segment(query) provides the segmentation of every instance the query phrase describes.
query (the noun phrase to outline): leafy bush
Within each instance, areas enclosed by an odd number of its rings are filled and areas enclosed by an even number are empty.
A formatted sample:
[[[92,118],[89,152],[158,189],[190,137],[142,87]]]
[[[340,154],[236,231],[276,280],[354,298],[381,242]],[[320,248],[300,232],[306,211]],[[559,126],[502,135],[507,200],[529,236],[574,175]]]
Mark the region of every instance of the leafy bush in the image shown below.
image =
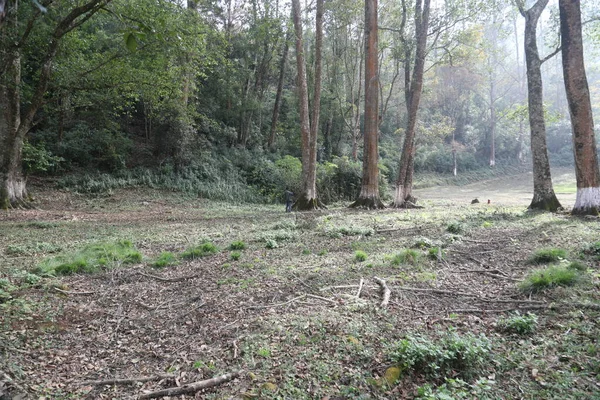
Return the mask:
[[[557,286],[569,286],[575,284],[580,277],[580,273],[578,270],[569,268],[564,266],[551,266],[546,268],[534,270],[519,285],[522,290],[528,292],[533,292]]]
[[[135,249],[130,241],[125,240],[114,243],[108,243],[90,244],[75,252],[46,259],[37,267],[36,271],[44,274],[55,275],[65,275],[82,272],[91,273],[96,271],[101,268],[106,268],[121,264],[134,264],[142,261],[142,256],[140,252]]]
[[[439,380],[448,377],[460,376],[467,378],[471,377],[490,361],[491,341],[483,334],[476,336],[469,333],[461,335],[455,332],[446,332],[435,338],[419,335],[410,335],[395,344],[390,358],[406,371],[425,375],[429,378]]]
[[[456,221],[452,221],[454,222],[449,223],[446,229],[449,233],[458,234],[462,233],[464,231],[464,227],[463,226],[460,222]]]
[[[230,250],[242,250],[246,249],[246,244],[242,241],[235,241],[231,243],[229,247]]]
[[[421,253],[413,249],[404,249],[392,257],[391,264],[397,266],[403,264],[407,264],[416,265],[421,257]]]
[[[363,262],[366,261],[367,257],[367,253],[363,252],[365,251],[357,250],[355,253],[354,257],[355,261],[359,262]]]
[[[523,315],[517,312],[515,315],[505,318],[499,318],[497,325],[498,330],[509,333],[513,333],[517,334],[522,335],[530,334],[534,332],[537,324],[537,315],[530,313]]]
[[[176,265],[178,262],[177,258],[173,253],[169,252],[163,252],[150,264],[152,267],[159,268],[163,268],[169,266]]]
[[[276,240],[272,239],[267,239],[266,242],[265,247],[268,249],[274,249],[279,247],[279,245]]]
[[[28,140],[23,143],[22,157],[23,169],[27,175],[38,173],[54,172],[57,170],[61,163],[65,161],[63,157],[56,156],[46,149],[44,143],[39,143],[35,145],[31,144]]]
[[[204,257],[217,253],[219,250],[215,245],[209,242],[208,242],[195,246],[189,248],[184,251],[181,256],[185,259],[192,259]]]
[[[562,259],[566,258],[567,254],[565,250],[556,248],[548,248],[546,249],[540,249],[536,251],[532,256],[530,260],[531,263],[544,264],[558,261]]]

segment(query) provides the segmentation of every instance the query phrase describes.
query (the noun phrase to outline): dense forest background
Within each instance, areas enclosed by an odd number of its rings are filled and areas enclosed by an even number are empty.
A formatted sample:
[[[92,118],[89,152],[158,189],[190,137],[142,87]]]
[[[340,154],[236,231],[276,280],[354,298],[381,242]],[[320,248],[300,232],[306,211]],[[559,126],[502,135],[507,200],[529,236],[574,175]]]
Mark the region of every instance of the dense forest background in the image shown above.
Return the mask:
[[[276,0],[171,1],[157,0],[116,0],[97,2],[98,11],[60,39],[43,103],[25,140],[23,162],[27,175],[55,175],[59,186],[85,192],[103,193],[117,187],[140,185],[186,191],[206,198],[235,201],[280,201],[285,189],[301,190],[301,149],[293,26],[288,2]],[[456,180],[531,168],[527,103],[527,86],[523,45],[524,19],[511,1],[448,0],[432,2],[424,84],[417,126],[415,166],[417,176],[432,184],[431,172]],[[360,188],[362,172],[364,71],[364,3],[346,0],[325,1],[321,109],[318,131],[317,182],[319,196],[324,203],[355,198]],[[409,25],[413,5],[396,0],[379,0],[379,156],[383,198],[389,198],[398,167],[406,123],[405,86],[407,48],[414,46]],[[64,1],[40,2],[20,1],[14,34],[28,39],[22,43],[21,102],[24,110],[33,98],[47,46],[57,22],[81,2]],[[542,65],[549,156],[553,166],[573,165],[571,130],[563,80],[560,52]],[[595,115],[600,115],[600,82],[598,5],[583,2],[586,67]],[[538,25],[538,44],[542,58],[553,52],[559,44],[557,4],[549,3]],[[313,2],[303,1],[302,6],[310,101],[313,97],[315,31]],[[13,38],[6,29],[0,40],[5,52]]]

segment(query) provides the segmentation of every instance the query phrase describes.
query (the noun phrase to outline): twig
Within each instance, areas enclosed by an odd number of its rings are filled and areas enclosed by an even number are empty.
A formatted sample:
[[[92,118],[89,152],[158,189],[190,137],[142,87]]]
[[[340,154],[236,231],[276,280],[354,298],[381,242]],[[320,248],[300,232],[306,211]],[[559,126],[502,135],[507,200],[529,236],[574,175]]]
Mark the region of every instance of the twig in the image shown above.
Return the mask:
[[[238,349],[237,342],[235,339],[232,344],[233,344],[234,353],[233,355],[233,359],[236,359],[238,356]]]
[[[306,294],[305,296],[307,297],[316,299],[324,301],[329,303],[336,304],[336,303],[334,300],[316,295],[310,294]]]
[[[380,305],[382,307],[387,307],[388,304],[390,299],[391,291],[384,280],[380,278],[376,277],[373,278],[381,288],[383,292],[382,299],[382,301]]]
[[[191,275],[182,277],[174,278],[165,278],[154,275],[148,274],[138,271],[138,274],[146,277],[158,280],[164,282],[178,282],[186,280],[195,278],[199,276],[199,274]]]
[[[63,290],[56,287],[53,288],[53,289],[58,292],[62,294],[69,295],[88,295],[95,294],[95,292],[76,292]]]
[[[397,288],[401,290],[420,292],[425,292],[445,295],[469,297],[479,297],[476,295],[463,292],[458,292],[436,289],[429,289],[421,288],[407,287],[402,286]]]
[[[461,273],[477,273],[488,276],[500,279],[503,279],[515,282],[520,282],[520,280],[506,276],[506,275],[499,273],[495,273],[490,271],[482,270],[462,270],[456,272]]]
[[[360,287],[357,285],[343,285],[339,286],[330,286],[319,289],[320,291],[324,291],[338,289],[344,289],[355,288]]]
[[[157,398],[169,396],[178,396],[184,394],[194,393],[200,390],[216,386],[234,379],[240,375],[244,371],[238,371],[210,379],[187,384],[180,387],[174,387],[162,390],[146,393],[139,396],[138,399],[140,400]]]
[[[306,297],[307,296],[303,294],[303,295],[293,298],[292,299],[282,303],[279,303],[267,305],[249,306],[248,309],[256,309],[267,308],[283,306]]]
[[[85,386],[90,385],[94,386],[111,385],[126,385],[135,383],[140,382],[140,383],[165,379],[175,378],[176,376],[172,374],[165,374],[161,375],[145,377],[125,378],[115,378],[103,380],[89,381],[84,381],[79,384]]]
[[[359,284],[359,286],[357,292],[355,296],[357,299],[360,298],[361,292],[363,288],[364,284],[364,280],[365,279],[361,278]]]

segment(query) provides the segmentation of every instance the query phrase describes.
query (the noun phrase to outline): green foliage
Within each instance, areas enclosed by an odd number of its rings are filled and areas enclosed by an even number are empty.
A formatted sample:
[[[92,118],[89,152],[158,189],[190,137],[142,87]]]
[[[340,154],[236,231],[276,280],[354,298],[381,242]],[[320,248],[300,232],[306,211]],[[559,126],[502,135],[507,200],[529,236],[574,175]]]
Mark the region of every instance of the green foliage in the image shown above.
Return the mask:
[[[439,337],[431,337],[420,335],[410,335],[395,344],[390,358],[407,371],[424,375],[429,378],[439,380],[449,377],[460,376],[466,378],[471,378],[490,362],[491,341],[484,335],[476,336],[470,333],[462,335],[452,331],[440,334]]]
[[[579,279],[581,275],[580,271],[560,265],[539,269],[537,269],[530,272],[523,282],[518,285],[524,292],[533,292],[557,286],[569,286],[575,284]]]
[[[504,318],[500,318],[497,323],[497,329],[503,332],[512,333],[522,335],[532,334],[535,330],[537,325],[537,315],[530,313],[523,315],[517,312],[517,313],[511,316]]]
[[[441,248],[436,246],[428,249],[428,257],[435,260],[439,258],[442,259],[445,257],[445,253]]]
[[[187,259],[192,259],[204,257],[211,255],[216,254],[219,250],[213,243],[208,242],[195,246],[191,247],[185,250],[181,255],[182,258]]]
[[[230,253],[230,258],[235,261],[239,260],[241,257],[241,253],[238,251],[234,251]]]
[[[567,254],[565,250],[556,248],[548,248],[544,249],[540,249],[535,251],[530,260],[531,263],[544,264],[559,261],[562,259],[566,258]]]
[[[391,261],[391,264],[396,266],[404,264],[416,265],[421,257],[421,253],[419,251],[412,249],[405,249],[394,255]]]
[[[425,237],[421,237],[416,239],[412,247],[422,249],[430,248],[434,246],[434,242],[430,239]]]
[[[157,268],[163,268],[169,266],[176,265],[178,262],[177,257],[171,252],[162,252],[155,260],[151,262],[150,266]]]
[[[229,247],[230,250],[242,250],[246,249],[247,246],[246,245],[243,241],[235,241],[231,243]]]
[[[596,242],[595,242],[587,244],[583,247],[583,252],[585,255],[592,256],[595,260],[600,260],[600,241]]]
[[[279,246],[278,242],[274,239],[267,239],[265,245],[266,248],[269,249],[274,249],[279,247]]]
[[[24,141],[22,153],[23,169],[26,174],[36,174],[50,172],[54,172],[57,170],[61,163],[65,161],[62,157],[56,156],[46,149],[44,143],[39,143],[35,146],[28,141]]]
[[[355,261],[359,262],[363,262],[366,261],[367,257],[367,253],[363,251],[359,250],[358,249],[355,253],[354,257]]]
[[[472,384],[469,383],[459,378],[454,379],[446,378],[445,383],[437,387],[435,387],[430,384],[426,384],[418,389],[415,399],[424,400],[432,400],[481,399],[488,399],[488,393],[492,390],[492,386],[495,382],[486,378],[479,378]]]
[[[8,245],[5,251],[7,255],[23,256],[24,255],[31,255],[43,253],[57,253],[63,249],[59,246],[44,242],[35,242],[37,243],[22,245]]]
[[[136,250],[130,241],[123,240],[115,243],[106,243],[90,244],[75,252],[61,255],[46,259],[39,264],[36,271],[43,274],[54,275],[65,275],[82,272],[87,273],[91,273],[103,268],[109,268],[121,264],[134,264],[142,262],[142,256],[140,252]]]
[[[572,261],[574,262],[570,262],[568,266],[569,269],[576,270],[580,272],[586,272],[588,268],[588,266],[584,263],[577,261]]]
[[[447,232],[454,234],[460,234],[464,232],[464,228],[463,224],[457,221],[453,221],[448,224],[446,228]]]

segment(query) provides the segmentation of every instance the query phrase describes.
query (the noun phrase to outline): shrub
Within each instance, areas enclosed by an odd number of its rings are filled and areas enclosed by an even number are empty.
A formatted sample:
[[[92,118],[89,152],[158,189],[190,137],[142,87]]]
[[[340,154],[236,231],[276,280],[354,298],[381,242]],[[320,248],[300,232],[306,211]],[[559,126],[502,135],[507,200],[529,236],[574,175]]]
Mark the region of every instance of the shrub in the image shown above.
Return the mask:
[[[247,246],[246,245],[243,241],[234,241],[234,242],[230,244],[229,249],[232,250],[242,250],[246,249]]]
[[[367,255],[364,251],[358,250],[357,250],[354,257],[355,261],[359,262],[363,262],[366,261],[367,257]]]
[[[523,315],[517,312],[515,315],[505,318],[499,318],[497,325],[497,329],[504,332],[517,334],[522,335],[530,334],[534,332],[537,324],[537,315],[530,313]]]
[[[533,255],[530,260],[531,263],[544,264],[558,261],[565,258],[567,254],[565,250],[556,248],[549,248],[545,249],[540,249],[536,251]]]
[[[463,226],[460,222],[456,221],[452,221],[454,222],[449,223],[446,229],[449,233],[458,234],[462,233],[464,231],[464,227]]]
[[[142,256],[140,252],[135,249],[130,241],[124,240],[114,243],[106,243],[92,244],[88,245],[76,252],[58,256],[44,260],[36,269],[39,272],[51,275],[65,275],[82,272],[91,273],[96,271],[101,268],[108,268],[120,264],[133,264],[142,262]]]
[[[151,266],[157,268],[163,268],[167,266],[176,265],[178,261],[176,257],[173,253],[169,252],[162,252],[158,257],[158,258],[151,263]]]
[[[546,268],[534,270],[519,285],[522,290],[528,292],[533,292],[556,286],[569,286],[575,284],[580,276],[579,270],[569,268],[564,266],[551,266]]]
[[[209,242],[207,242],[200,245],[194,246],[187,249],[183,252],[181,256],[185,259],[192,259],[204,257],[217,253],[219,251],[217,247],[213,244]]]
[[[241,257],[241,253],[237,251],[235,251],[230,254],[230,258],[235,261],[239,260]]]
[[[407,264],[416,265],[420,258],[421,254],[417,251],[413,249],[405,249],[393,256],[391,263],[396,266],[403,264]]]
[[[400,367],[410,372],[422,374],[429,378],[440,380],[446,377],[459,376],[469,378],[486,365],[490,358],[491,342],[484,334],[478,336],[468,333],[462,336],[455,332],[447,332],[438,337],[432,338],[420,335],[409,335],[394,346],[391,357]]]
[[[268,249],[274,249],[279,247],[279,246],[276,240],[272,239],[267,239],[266,242],[265,247]]]

